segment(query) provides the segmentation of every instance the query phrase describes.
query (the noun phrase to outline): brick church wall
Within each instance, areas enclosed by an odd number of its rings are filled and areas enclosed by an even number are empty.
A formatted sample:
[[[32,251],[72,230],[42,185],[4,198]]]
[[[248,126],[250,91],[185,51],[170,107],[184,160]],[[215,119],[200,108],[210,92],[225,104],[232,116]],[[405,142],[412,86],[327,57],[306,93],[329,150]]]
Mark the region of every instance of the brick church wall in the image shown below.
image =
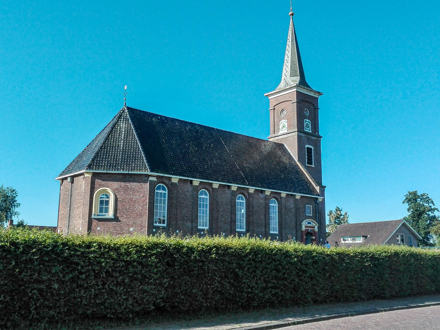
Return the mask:
[[[93,233],[119,235],[123,235],[137,233],[146,234],[149,199],[149,183],[147,175],[119,174],[93,173],[92,182],[91,205],[93,200],[93,195],[99,188],[108,188],[112,190],[115,195],[115,212],[114,219],[100,219],[92,218],[92,208],[90,208],[89,219],[91,218],[89,231]]]
[[[325,237],[325,216],[322,204],[315,205],[315,198],[301,196],[298,200],[293,194],[282,197],[280,193],[272,192],[268,194],[263,190],[255,189],[253,193],[246,188],[239,187],[234,190],[232,186],[220,185],[216,188],[210,183],[180,179],[176,182],[172,182],[171,178],[158,176],[152,178],[147,175],[100,173],[93,173],[93,175],[81,175],[74,177],[71,184],[64,178],[61,183],[59,217],[58,227],[60,232],[84,234],[88,232],[96,234],[127,235],[136,233],[154,235],[164,232],[171,234],[204,236],[206,231],[210,235],[249,235],[253,237],[278,239],[284,241],[291,239],[301,240],[301,223],[306,219],[311,219],[319,223],[320,230],[319,237]],[[93,218],[93,197],[95,192],[102,188],[111,189],[115,196],[114,219]],[[158,184],[164,184],[168,191],[167,227],[154,226],[154,210],[155,188]],[[198,194],[204,188],[209,194],[209,230],[198,229]],[[244,195],[246,202],[246,231],[236,231],[236,198],[239,194]],[[269,211],[269,204],[272,198],[278,201],[279,232],[274,234],[270,234]],[[313,205],[313,213],[311,217],[305,217],[305,204]],[[71,198],[70,221],[68,225],[69,203]],[[318,221],[316,218],[316,207],[320,208]]]

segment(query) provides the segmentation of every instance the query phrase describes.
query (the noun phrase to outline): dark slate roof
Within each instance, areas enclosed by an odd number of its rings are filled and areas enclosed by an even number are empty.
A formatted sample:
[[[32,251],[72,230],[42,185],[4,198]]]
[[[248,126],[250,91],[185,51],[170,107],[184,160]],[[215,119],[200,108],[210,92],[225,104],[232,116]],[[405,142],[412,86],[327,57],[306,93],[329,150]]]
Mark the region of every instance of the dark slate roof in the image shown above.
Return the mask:
[[[59,176],[64,176],[85,170],[133,172],[148,172],[218,182],[311,195],[319,195],[284,145],[189,122],[184,121],[128,107],[124,107]]]
[[[417,235],[418,235],[404,220],[400,219],[401,220],[396,220],[372,222],[363,223],[345,224],[338,226],[335,232],[330,235],[327,239],[332,247],[338,242],[339,246],[347,247],[369,245],[381,245],[385,244],[392,234],[403,224]],[[368,236],[363,243],[341,243],[341,237],[360,236]]]

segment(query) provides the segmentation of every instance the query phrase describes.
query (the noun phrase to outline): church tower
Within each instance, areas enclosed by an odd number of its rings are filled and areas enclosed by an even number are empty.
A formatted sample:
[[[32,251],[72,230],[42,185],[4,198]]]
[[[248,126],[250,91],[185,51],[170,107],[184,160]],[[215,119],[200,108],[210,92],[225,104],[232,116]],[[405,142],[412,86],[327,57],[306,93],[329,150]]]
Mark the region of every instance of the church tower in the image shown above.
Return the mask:
[[[270,106],[270,136],[267,138],[271,141],[285,144],[288,149],[295,158],[309,174],[318,186],[322,187],[321,146],[321,137],[319,130],[318,98],[323,94],[311,88],[306,80],[299,49],[293,21],[293,12],[290,12],[290,22],[282,75],[281,82],[275,90],[264,95],[269,98]]]

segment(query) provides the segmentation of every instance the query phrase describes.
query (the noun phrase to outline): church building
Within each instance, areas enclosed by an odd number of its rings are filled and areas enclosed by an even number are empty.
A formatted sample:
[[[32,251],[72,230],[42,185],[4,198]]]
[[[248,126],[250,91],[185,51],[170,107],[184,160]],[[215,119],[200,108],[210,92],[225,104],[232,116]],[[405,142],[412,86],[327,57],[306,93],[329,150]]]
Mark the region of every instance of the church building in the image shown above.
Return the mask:
[[[288,36],[281,82],[275,90],[266,94],[269,100],[270,136],[264,140],[124,106],[107,125],[56,179],[60,182],[58,229],[60,233],[127,235],[135,233],[149,235],[161,233],[184,235],[233,235],[298,241],[308,244],[322,244],[325,240],[325,188],[322,183],[321,146],[318,99],[323,94],[310,87],[306,80],[291,12]],[[261,116],[265,116],[267,110],[261,109]]]

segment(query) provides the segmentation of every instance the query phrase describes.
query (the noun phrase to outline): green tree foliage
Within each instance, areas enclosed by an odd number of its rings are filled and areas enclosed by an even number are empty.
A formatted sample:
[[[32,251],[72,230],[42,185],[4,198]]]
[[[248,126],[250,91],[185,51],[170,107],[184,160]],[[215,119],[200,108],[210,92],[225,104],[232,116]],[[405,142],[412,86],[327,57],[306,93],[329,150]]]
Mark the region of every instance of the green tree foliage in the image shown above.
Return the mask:
[[[327,215],[328,219],[327,232],[332,233],[336,230],[338,226],[343,224],[347,224],[349,216],[348,216],[347,212],[343,213],[342,214],[342,209],[337,206],[336,206],[335,210],[330,210]]]
[[[440,246],[440,223],[439,223],[435,225],[434,225],[431,230],[431,234],[435,235],[436,240],[437,242],[437,246]]]
[[[9,187],[4,187],[2,184],[0,187],[0,226],[3,226],[8,220],[12,220],[15,217],[20,214],[16,210],[21,205],[17,201],[18,194],[16,189]]]
[[[403,219],[408,222],[422,238],[421,245],[425,246],[429,246],[433,245],[434,237],[431,231],[439,222],[439,217],[434,214],[440,210],[435,207],[434,201],[425,193],[420,194],[416,191],[409,191],[405,196],[403,203],[408,205],[407,210],[409,214]]]

